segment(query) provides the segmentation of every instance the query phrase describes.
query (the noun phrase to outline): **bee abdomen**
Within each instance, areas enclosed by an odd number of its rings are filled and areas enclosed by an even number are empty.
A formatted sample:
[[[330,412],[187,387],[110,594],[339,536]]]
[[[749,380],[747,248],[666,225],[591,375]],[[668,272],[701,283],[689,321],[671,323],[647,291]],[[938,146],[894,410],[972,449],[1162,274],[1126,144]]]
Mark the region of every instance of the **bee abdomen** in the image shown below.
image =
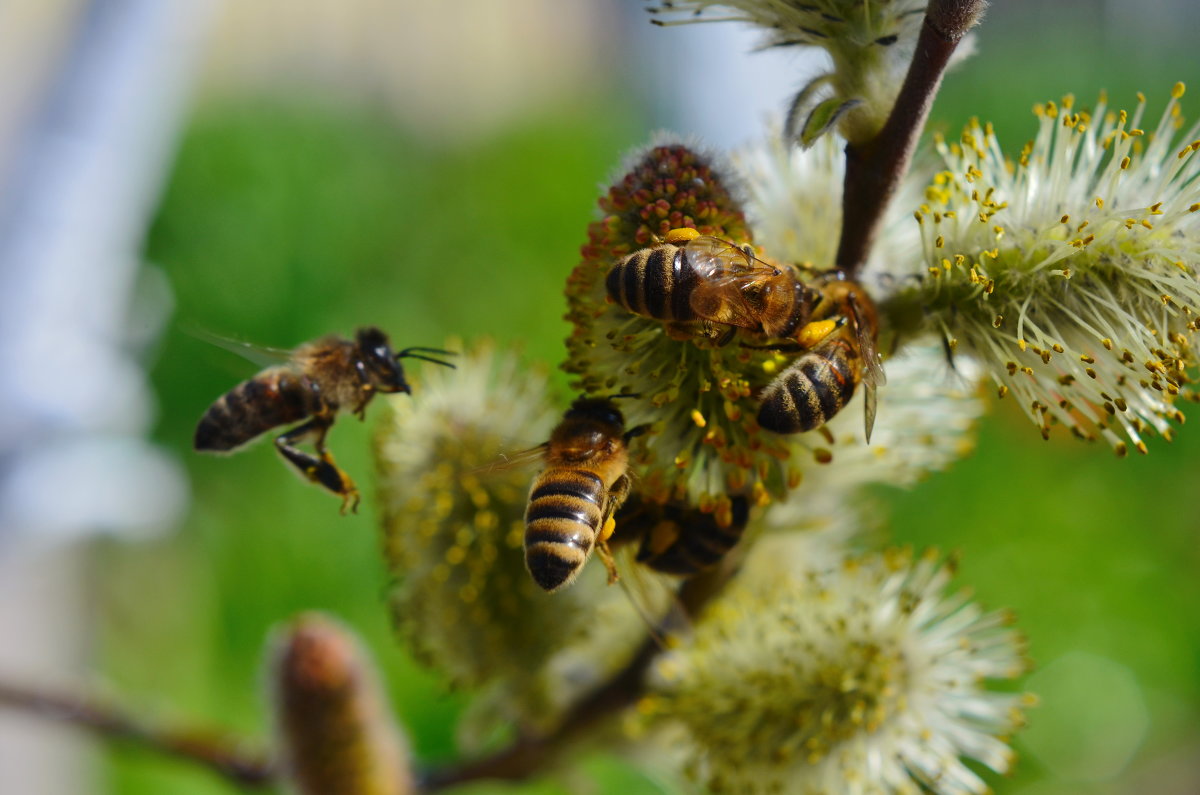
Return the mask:
[[[785,371],[764,391],[758,415],[759,425],[773,432],[785,434],[809,431],[819,427],[837,414],[854,394],[856,382],[847,344],[839,340],[831,344],[826,352],[812,351],[804,355]]]
[[[687,264],[680,248],[668,244],[637,252],[612,267],[606,278],[606,286],[611,299],[635,314],[667,321],[687,321],[696,318],[690,307],[690,293],[694,290],[696,279],[695,271]]]
[[[712,514],[706,514],[694,509],[688,511],[670,512],[678,514],[669,518],[675,525],[676,539],[662,550],[655,552],[652,545],[654,539],[648,534],[644,539],[637,556],[638,561],[657,571],[678,575],[690,575],[698,573],[716,564],[740,541],[747,522],[749,509],[748,502],[743,496],[732,497],[732,521],[729,527],[721,527]]]
[[[567,470],[553,472],[536,480],[531,492],[525,519],[526,523],[525,547],[527,568],[537,584],[547,591],[553,591],[569,583],[583,566],[590,554],[603,516],[601,505],[604,486],[602,479],[593,473],[583,470]]]
[[[268,371],[252,379],[242,382],[214,402],[201,418],[195,433],[194,444],[196,450],[221,452],[233,450],[274,427],[295,422],[315,413],[320,408],[320,399],[307,380],[292,373]]]

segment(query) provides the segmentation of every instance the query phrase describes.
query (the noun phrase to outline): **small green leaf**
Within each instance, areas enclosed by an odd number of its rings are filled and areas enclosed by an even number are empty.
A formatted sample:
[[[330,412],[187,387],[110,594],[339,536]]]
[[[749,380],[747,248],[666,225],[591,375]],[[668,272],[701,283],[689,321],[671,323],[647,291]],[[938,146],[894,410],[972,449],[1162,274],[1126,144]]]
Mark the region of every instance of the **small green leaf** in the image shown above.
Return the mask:
[[[813,105],[818,91],[831,82],[833,77],[833,73],[827,73],[818,76],[805,85],[795,96],[789,106],[784,125],[784,139],[787,144],[800,139],[800,121]]]
[[[808,116],[800,133],[799,139],[802,146],[807,149],[820,137],[831,129],[846,112],[856,106],[862,104],[862,100],[854,99],[844,101],[839,98],[835,97],[819,103]]]

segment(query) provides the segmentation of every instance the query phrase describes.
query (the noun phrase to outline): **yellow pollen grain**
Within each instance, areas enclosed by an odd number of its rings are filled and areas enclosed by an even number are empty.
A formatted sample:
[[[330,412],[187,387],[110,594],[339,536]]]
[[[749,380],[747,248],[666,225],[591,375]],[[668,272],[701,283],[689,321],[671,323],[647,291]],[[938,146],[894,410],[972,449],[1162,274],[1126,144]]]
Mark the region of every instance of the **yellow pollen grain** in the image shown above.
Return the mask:
[[[696,426],[702,428],[706,427],[707,423],[702,413],[697,409],[693,409],[690,416]]]
[[[1008,394],[1009,390],[1008,386],[1004,385],[1001,385],[998,390],[998,398],[1004,398]]]
[[[1120,169],[1124,170],[1128,169],[1131,161],[1129,157],[1126,156],[1122,158],[1120,165]]]
[[[934,244],[935,248],[942,248],[944,245],[944,237],[940,235],[935,239]]]
[[[1102,197],[1097,196],[1094,201],[1097,207],[1101,209],[1104,207],[1104,201]]]
[[[1175,83],[1172,89],[1171,94],[1172,98],[1177,99],[1181,98],[1184,94],[1186,90],[1185,84],[1181,81]]]

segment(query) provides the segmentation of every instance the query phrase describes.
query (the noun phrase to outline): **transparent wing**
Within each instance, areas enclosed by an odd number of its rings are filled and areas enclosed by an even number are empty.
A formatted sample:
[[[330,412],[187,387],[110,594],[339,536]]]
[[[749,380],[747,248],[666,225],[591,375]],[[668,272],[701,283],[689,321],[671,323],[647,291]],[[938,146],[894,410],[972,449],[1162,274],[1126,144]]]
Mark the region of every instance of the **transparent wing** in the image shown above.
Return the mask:
[[[864,366],[863,375],[864,397],[864,421],[865,439],[869,444],[877,409],[877,388],[886,384],[886,376],[883,370],[880,357],[875,344],[873,330],[869,323],[863,321],[860,309],[853,293],[847,298],[853,318],[855,337]]]
[[[744,271],[754,267],[756,260],[745,250],[736,246],[732,242],[709,236],[700,236],[687,242],[684,247],[687,257],[693,268],[701,278],[706,278],[722,271]]]
[[[877,410],[877,386],[873,383],[864,383],[864,424],[865,440],[869,445]]]
[[[535,463],[540,464],[544,461],[547,444],[543,444],[537,446],[511,453],[502,453],[492,462],[474,471],[474,474],[488,475],[519,468],[532,467]]]
[[[747,298],[744,291],[747,284],[744,278],[730,275],[713,277],[698,284],[691,294],[689,301],[692,309],[701,319],[716,323],[747,328],[756,328],[760,325],[754,307]]]
[[[248,342],[222,336],[201,328],[191,327],[183,327],[183,331],[191,336],[203,341],[234,353],[261,367],[268,367],[281,364],[290,361],[292,350],[263,346]]]
[[[873,386],[882,386],[886,384],[886,378],[875,342],[873,330],[871,325],[862,321],[859,306],[852,294],[848,300],[853,315],[854,329],[857,344],[864,362],[864,370],[863,377],[864,383]]]
[[[690,306],[698,316],[707,321],[746,328],[758,328],[761,324],[761,307],[766,297],[765,291],[787,287],[778,269],[754,257],[747,251],[719,238],[701,236],[685,244],[689,263],[701,280],[690,296]],[[753,299],[749,293],[754,290]]]

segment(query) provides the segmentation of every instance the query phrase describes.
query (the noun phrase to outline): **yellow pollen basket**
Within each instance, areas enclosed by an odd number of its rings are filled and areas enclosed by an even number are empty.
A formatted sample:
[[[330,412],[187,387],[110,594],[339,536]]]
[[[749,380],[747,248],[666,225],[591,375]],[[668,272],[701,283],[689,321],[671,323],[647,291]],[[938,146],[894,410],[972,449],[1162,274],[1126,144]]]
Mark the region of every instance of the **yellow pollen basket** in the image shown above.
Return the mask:
[[[606,542],[612,535],[615,529],[615,519],[610,516],[605,522],[597,538],[598,543]]]
[[[803,327],[796,337],[797,342],[804,347],[811,348],[835,330],[839,324],[837,320],[833,319],[824,320],[812,322]]]
[[[695,228],[676,228],[668,231],[665,237],[665,242],[672,244],[678,244],[685,243],[700,236],[700,234]]]

